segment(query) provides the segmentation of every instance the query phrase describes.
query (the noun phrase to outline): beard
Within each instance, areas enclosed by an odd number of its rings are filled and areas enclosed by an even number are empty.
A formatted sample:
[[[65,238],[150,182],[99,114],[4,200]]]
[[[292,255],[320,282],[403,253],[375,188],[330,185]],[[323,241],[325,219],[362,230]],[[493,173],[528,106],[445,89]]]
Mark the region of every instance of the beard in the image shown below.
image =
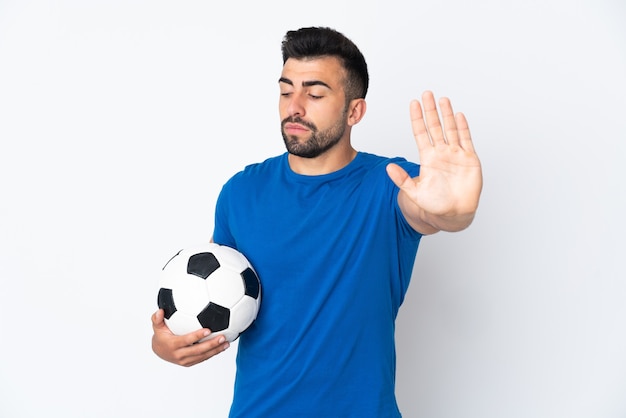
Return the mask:
[[[347,112],[347,108],[343,113],[341,118],[332,126],[325,130],[321,131],[311,122],[307,122],[298,117],[287,117],[281,123],[281,131],[286,148],[289,153],[299,157],[308,158],[316,158],[335,146],[340,141],[344,134],[346,129],[345,118]],[[303,125],[311,131],[309,139],[300,139],[296,136],[290,136],[285,133],[284,126],[287,123],[297,123]]]

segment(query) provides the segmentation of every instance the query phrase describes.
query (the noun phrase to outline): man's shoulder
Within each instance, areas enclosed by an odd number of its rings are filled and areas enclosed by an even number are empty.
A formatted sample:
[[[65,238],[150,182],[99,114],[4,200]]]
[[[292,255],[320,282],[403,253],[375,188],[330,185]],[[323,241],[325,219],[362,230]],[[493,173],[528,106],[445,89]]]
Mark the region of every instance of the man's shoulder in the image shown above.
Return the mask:
[[[414,172],[419,166],[419,164],[409,161],[405,158],[396,156],[396,157],[381,156],[381,155],[359,151],[359,159],[362,165],[372,168],[377,166],[384,170],[387,165],[391,163],[394,163],[399,165],[409,172]]]
[[[253,163],[247,165],[241,170],[232,176],[231,181],[239,179],[253,178],[257,178],[260,176],[265,176],[279,169],[281,165],[286,157],[286,153],[270,157],[262,161]]]

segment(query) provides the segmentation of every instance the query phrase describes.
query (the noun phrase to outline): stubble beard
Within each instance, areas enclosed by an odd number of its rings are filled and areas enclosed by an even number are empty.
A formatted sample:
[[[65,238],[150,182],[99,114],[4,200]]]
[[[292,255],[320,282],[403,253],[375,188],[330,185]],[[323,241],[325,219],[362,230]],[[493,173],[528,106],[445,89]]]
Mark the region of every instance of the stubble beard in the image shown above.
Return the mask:
[[[345,118],[347,111],[346,109],[337,123],[326,130],[320,131],[313,123],[304,121],[299,117],[287,117],[281,123],[281,131],[286,148],[289,153],[296,156],[306,158],[316,158],[329,150],[339,143],[344,134],[346,129]],[[297,123],[304,126],[310,130],[310,135],[308,139],[301,139],[293,135],[287,135],[284,130],[285,123]]]

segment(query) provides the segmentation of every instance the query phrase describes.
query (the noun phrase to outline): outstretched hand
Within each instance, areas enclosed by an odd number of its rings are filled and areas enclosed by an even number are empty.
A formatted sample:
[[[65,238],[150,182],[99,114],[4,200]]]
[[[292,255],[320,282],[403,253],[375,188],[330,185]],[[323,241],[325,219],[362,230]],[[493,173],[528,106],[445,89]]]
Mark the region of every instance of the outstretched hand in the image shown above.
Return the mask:
[[[431,233],[439,230],[456,231],[463,229],[471,223],[477,208],[482,187],[482,171],[480,162],[474,148],[466,118],[462,113],[454,114],[449,98],[440,98],[441,121],[432,92],[426,91],[422,97],[422,104],[414,99],[410,105],[410,113],[413,132],[420,156],[420,172],[418,177],[411,178],[406,171],[396,164],[389,164],[387,171],[391,179],[401,190],[399,201],[401,209],[413,227],[424,233]]]

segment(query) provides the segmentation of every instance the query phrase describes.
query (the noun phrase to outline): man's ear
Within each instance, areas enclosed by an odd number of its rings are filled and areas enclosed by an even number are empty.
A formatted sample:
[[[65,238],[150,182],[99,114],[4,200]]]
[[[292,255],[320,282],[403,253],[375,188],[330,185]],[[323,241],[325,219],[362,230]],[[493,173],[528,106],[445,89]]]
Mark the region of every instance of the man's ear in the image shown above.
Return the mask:
[[[353,126],[360,122],[365,114],[366,110],[366,103],[365,99],[359,98],[358,99],[354,99],[350,102],[348,110],[348,115],[347,122],[349,126]]]

